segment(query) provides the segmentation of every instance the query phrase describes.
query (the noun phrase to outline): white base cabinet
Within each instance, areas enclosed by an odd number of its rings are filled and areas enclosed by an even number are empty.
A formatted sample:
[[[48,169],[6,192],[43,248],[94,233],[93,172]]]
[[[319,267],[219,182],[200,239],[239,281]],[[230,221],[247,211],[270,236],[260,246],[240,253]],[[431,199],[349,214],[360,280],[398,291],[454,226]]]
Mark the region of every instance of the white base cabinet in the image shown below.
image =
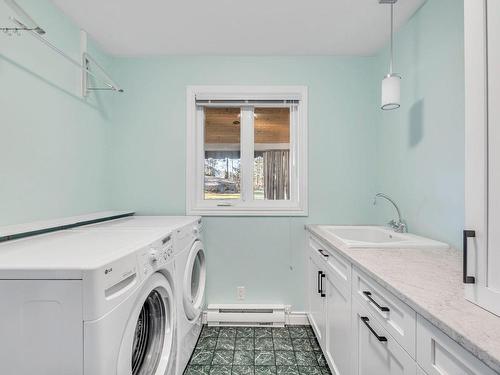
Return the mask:
[[[496,373],[399,299],[352,264],[331,245],[326,245],[312,234],[308,232],[307,236],[308,250],[308,316],[333,375],[495,375]]]
[[[351,342],[352,338],[351,331],[351,267],[349,263],[330,251],[316,239],[309,237],[309,295],[310,307],[308,316],[330,368],[335,375],[351,375]]]
[[[417,366],[415,362],[409,355],[389,334],[376,319],[363,308],[358,301],[353,301],[352,308],[353,315],[352,334],[354,338],[353,363],[353,370],[352,374],[357,375],[416,375]]]
[[[350,290],[347,286],[340,283],[338,278],[332,272],[326,271],[326,280],[326,335],[325,356],[327,357],[327,361],[334,370],[336,374],[350,374],[351,349],[351,297]]]
[[[417,359],[420,365],[428,375],[440,375],[444,374],[457,375],[470,375],[475,374],[494,375],[495,372],[478,360],[470,353],[461,347],[441,331],[434,326],[425,319],[419,316],[417,323]]]
[[[325,344],[326,328],[326,299],[321,290],[321,285],[323,272],[322,270],[321,263],[315,254],[311,252],[308,259],[309,279],[308,295],[309,305],[309,311],[308,315],[310,323],[322,348]]]

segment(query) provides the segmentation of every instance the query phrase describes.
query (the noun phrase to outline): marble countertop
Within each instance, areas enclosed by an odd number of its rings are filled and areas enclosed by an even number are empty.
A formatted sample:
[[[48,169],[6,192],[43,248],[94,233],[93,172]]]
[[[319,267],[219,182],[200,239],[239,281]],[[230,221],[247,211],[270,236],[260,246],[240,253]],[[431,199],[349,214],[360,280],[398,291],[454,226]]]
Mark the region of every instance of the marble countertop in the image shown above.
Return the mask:
[[[464,290],[462,282],[462,263],[461,252],[454,249],[443,250],[421,249],[349,249],[333,244],[327,232],[321,229],[322,225],[306,225],[308,230],[335,248],[355,265],[433,324],[458,343],[494,370],[500,373],[500,318],[475,305],[464,298]]]

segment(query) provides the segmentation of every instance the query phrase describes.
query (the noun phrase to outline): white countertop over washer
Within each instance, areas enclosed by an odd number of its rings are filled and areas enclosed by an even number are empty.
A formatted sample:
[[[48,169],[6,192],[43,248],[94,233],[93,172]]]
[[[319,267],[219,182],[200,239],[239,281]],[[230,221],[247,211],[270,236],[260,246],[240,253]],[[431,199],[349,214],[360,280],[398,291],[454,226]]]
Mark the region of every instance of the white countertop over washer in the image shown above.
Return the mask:
[[[0,243],[0,279],[83,279],[84,272],[102,267],[108,263],[137,251],[137,249],[156,240],[166,233],[165,230],[155,229],[136,231],[124,230],[80,231],[66,230]]]

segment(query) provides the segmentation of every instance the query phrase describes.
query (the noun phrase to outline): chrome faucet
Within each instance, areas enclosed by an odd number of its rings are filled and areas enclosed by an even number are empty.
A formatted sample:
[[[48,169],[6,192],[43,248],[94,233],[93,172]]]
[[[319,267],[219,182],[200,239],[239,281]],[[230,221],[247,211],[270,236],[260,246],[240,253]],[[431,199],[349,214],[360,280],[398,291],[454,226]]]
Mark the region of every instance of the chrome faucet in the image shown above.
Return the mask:
[[[392,219],[388,224],[395,232],[400,233],[406,233],[407,231],[407,226],[402,220],[400,211],[396,203],[390,197],[383,193],[377,193],[374,198],[374,200],[373,204],[376,205],[377,201],[377,198],[383,198],[390,202],[394,207],[396,211],[398,216],[398,220]]]

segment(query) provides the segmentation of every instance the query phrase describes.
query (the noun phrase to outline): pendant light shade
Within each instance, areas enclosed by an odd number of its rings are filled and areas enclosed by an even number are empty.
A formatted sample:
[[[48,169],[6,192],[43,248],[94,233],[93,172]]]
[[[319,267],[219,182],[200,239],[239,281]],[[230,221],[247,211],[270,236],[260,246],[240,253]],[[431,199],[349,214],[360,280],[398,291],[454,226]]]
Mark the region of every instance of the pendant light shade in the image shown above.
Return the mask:
[[[392,110],[396,109],[400,107],[400,88],[401,78],[396,74],[389,74],[384,78],[382,82],[381,103],[381,110]]]
[[[390,54],[389,74],[386,75],[382,82],[381,97],[381,110],[393,110],[399,108],[401,104],[400,97],[401,76],[393,72],[393,65],[394,33],[394,12],[393,8],[397,0],[378,0],[382,4],[390,4],[390,10],[391,21],[390,25],[391,29]]]

